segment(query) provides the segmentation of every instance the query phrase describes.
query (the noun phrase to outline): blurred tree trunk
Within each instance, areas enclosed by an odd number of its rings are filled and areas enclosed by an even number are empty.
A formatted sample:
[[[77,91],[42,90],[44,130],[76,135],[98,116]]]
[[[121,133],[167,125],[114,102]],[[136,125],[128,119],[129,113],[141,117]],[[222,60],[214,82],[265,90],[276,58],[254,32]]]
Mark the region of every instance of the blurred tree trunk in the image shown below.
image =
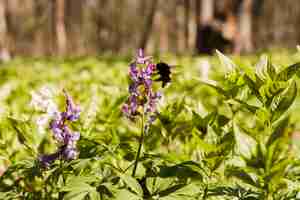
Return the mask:
[[[57,43],[57,50],[59,55],[64,56],[66,55],[67,49],[67,41],[65,23],[65,0],[56,0],[55,3],[55,27]]]
[[[45,11],[43,5],[43,1],[41,0],[36,0],[34,4],[34,8],[35,26],[34,41],[34,45],[33,54],[36,56],[40,56],[44,55],[45,51],[44,44],[44,35],[43,31],[44,15],[43,15]]]
[[[115,23],[113,30],[114,34],[114,40],[113,47],[115,52],[120,53],[122,46],[123,41],[123,37],[124,17],[124,7],[126,2],[124,1],[114,0],[114,6],[112,7],[116,8],[113,10]]]
[[[244,0],[242,4],[242,7],[240,12],[239,21],[239,33],[237,39],[236,37],[234,53],[240,54],[242,51],[246,52],[250,52],[253,50],[252,31],[252,11],[253,1],[251,0]]]
[[[214,0],[202,0],[201,5],[201,10],[200,14],[201,16],[201,23],[202,25],[206,25],[212,23],[212,22],[214,18]]]
[[[83,36],[84,34],[82,30],[83,10],[84,3],[85,1],[80,0],[75,3],[74,4],[74,0],[65,0],[66,2],[66,7],[67,7],[65,19],[65,24],[67,24],[68,29],[66,30],[69,38],[70,45],[68,45],[70,49],[72,49],[73,54],[78,55],[83,55],[85,51],[85,49],[83,43]]]
[[[7,21],[7,1],[5,0],[0,0],[0,60],[4,61],[8,61],[11,58],[9,50],[9,42]]]
[[[198,51],[199,32],[201,25],[201,0],[195,0],[195,24],[196,22],[195,31],[194,47],[196,51],[197,53]]]
[[[201,0],[195,0],[195,19],[197,26],[200,25],[201,17]]]
[[[177,18],[178,10],[178,5],[177,7],[178,0],[173,0],[171,5],[170,3],[167,8],[167,13],[169,26],[168,31],[168,35],[170,39],[169,42],[169,51],[176,53],[180,52],[179,51],[178,44],[179,36],[178,38],[179,26]]]
[[[190,0],[184,0],[184,8],[185,12],[184,19],[184,28],[185,44],[185,48],[188,49],[189,49],[189,27],[190,11]]]
[[[158,1],[159,0],[152,0],[151,3],[150,10],[145,22],[145,23],[141,37],[139,44],[139,48],[145,49],[147,45],[148,40],[149,40],[152,29],[154,19],[157,7]]]

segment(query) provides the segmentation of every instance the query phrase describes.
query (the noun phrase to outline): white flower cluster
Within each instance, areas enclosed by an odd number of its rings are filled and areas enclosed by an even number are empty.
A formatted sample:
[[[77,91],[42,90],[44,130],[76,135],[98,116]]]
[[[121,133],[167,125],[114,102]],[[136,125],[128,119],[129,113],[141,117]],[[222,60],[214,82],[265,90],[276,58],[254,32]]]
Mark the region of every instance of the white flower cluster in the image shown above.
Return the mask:
[[[31,94],[32,100],[31,98],[30,106],[34,108],[35,110],[43,112],[45,114],[40,115],[36,120],[36,122],[38,129],[40,133],[44,133],[45,132],[45,128],[48,124],[50,119],[56,117],[59,113],[57,104],[55,103],[53,99],[55,95],[55,90],[51,88],[48,86],[42,86],[40,90],[36,91],[32,91]]]

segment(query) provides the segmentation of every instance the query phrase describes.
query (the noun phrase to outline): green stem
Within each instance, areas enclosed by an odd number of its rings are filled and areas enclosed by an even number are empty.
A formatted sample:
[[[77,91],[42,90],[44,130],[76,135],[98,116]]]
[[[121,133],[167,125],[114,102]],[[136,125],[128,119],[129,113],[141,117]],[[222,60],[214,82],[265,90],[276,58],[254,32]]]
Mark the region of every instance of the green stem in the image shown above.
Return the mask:
[[[142,114],[141,123],[141,134],[139,139],[139,143],[138,150],[137,152],[135,161],[134,166],[132,173],[133,178],[134,177],[136,172],[140,156],[142,148],[142,146],[144,139],[144,113]]]

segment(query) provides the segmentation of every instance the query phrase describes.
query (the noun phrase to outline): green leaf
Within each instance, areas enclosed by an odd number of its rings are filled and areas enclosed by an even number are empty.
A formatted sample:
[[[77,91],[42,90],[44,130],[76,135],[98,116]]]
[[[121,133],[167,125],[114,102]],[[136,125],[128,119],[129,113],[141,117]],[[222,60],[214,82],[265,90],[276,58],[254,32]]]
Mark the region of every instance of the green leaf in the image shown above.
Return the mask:
[[[260,59],[256,65],[255,66],[255,72],[258,76],[260,79],[264,80],[266,79],[268,75],[267,72],[267,68],[269,64],[269,61],[267,56],[266,55],[262,55],[260,58]]]
[[[236,66],[232,60],[228,57],[221,53],[220,51],[216,50],[217,55],[220,61],[223,66],[224,67],[229,71],[233,71],[236,67]]]
[[[120,174],[120,177],[130,189],[138,195],[138,196],[142,197],[143,195],[143,191],[138,181],[134,178],[128,175],[124,174]]]
[[[210,188],[209,188],[208,192],[208,196],[222,196],[235,197],[242,200],[258,200],[262,199],[262,194],[255,192],[251,190],[247,190],[240,186],[233,187],[225,186],[218,186]]]
[[[258,63],[256,65],[256,74],[260,79],[264,80],[269,79],[269,80],[273,80],[275,79],[277,74],[276,73],[276,69],[269,60],[268,56],[264,55],[262,55]]]
[[[90,185],[84,182],[69,182],[71,183],[67,183],[67,185],[65,185],[62,189],[61,187],[61,191],[71,191],[75,190],[80,191],[85,191],[89,192],[88,191],[93,189]]]
[[[99,193],[95,190],[91,191],[90,192],[89,194],[90,200],[101,200]]]
[[[247,184],[258,187],[260,186],[259,182],[256,180],[258,180],[254,173],[249,173],[251,172],[241,167],[230,166],[226,168],[225,175],[228,177],[235,177]]]
[[[173,178],[168,178],[152,177],[148,177],[146,180],[146,184],[147,188],[150,192],[152,195],[156,194],[161,191],[165,190],[171,186],[174,185],[175,179]]]
[[[85,199],[86,195],[87,197],[88,191],[81,191],[75,190],[73,191],[72,191],[66,194],[63,199],[66,200],[81,200]]]
[[[182,99],[173,103],[171,107],[171,114],[175,116],[179,115],[182,111],[184,108],[185,104],[185,100],[183,97]]]
[[[32,131],[31,131],[27,121],[25,121],[13,118],[14,117],[9,117],[7,118],[10,122],[11,127],[14,129],[17,135],[18,141],[27,148],[30,152],[32,156],[36,156],[37,155],[37,151],[32,146],[34,143],[32,133]]]
[[[246,108],[247,110],[253,114],[257,113],[256,112],[259,108],[259,107],[251,105],[247,103],[237,99],[234,99],[234,101],[242,105],[242,108]]]
[[[267,71],[269,76],[272,80],[275,80],[276,76],[277,76],[276,69],[274,66],[275,65],[273,65],[269,62],[267,67]]]
[[[286,118],[285,118],[279,122],[275,128],[275,129],[269,138],[267,142],[267,146],[269,146],[273,144],[276,140],[281,138],[283,136],[288,125],[289,119],[287,116]]]
[[[272,110],[273,112],[272,121],[275,121],[285,113],[293,103],[297,95],[297,86],[295,81],[293,81],[289,86],[278,98],[274,99],[275,102],[273,102]]]
[[[224,115],[217,115],[217,122],[219,126],[219,127],[223,127],[224,126],[229,122],[230,122],[230,118],[229,118]]]
[[[237,145],[237,152],[242,156],[248,159],[250,159],[255,152],[255,148],[257,144],[255,139],[254,139],[250,136],[243,132],[243,131],[239,126],[235,124],[234,127],[235,140]]]
[[[84,199],[88,194],[97,192],[96,191],[96,188],[93,187],[89,184],[86,182],[92,182],[98,179],[95,177],[94,177],[75,176],[68,179],[66,185],[63,187],[62,187],[60,191],[67,192],[68,192],[64,197],[64,199],[70,200],[72,199],[77,200]]]
[[[286,89],[288,83],[280,81],[276,81],[263,85],[259,90],[261,95],[265,100],[265,104],[268,108],[272,103],[273,99],[283,91]]]
[[[200,81],[202,85],[203,84],[206,85],[214,89],[220,94],[226,97],[230,97],[230,94],[227,93],[229,92],[227,92],[222,88],[216,85],[214,85],[210,83],[202,81]]]
[[[293,76],[294,75],[299,71],[300,67],[300,63],[296,63],[294,64],[289,66],[277,74],[276,79],[276,80],[281,81],[285,81],[290,80]]]
[[[187,161],[173,166],[162,166],[160,169],[159,176],[165,178],[170,177],[189,178],[191,178],[202,179],[202,175],[205,171],[203,169],[198,163],[191,161]]]
[[[207,115],[203,118],[197,113],[195,111],[191,112],[193,113],[192,120],[193,126],[203,134],[205,135],[207,132],[208,125],[212,125],[216,119],[218,115],[218,113],[216,112],[212,112]],[[218,120],[220,120],[220,123],[225,123],[227,119],[226,120],[225,115],[223,119],[222,117]]]
[[[184,199],[187,200],[191,200],[198,199],[200,192],[199,186],[195,185],[197,184],[190,183],[192,184],[178,184],[172,187],[167,190],[163,191],[160,193],[159,194],[161,200],[180,200]]]
[[[116,197],[113,199],[118,200],[142,200],[142,197],[140,197],[136,195],[125,189],[120,189],[122,190],[118,190],[114,196]]]
[[[264,101],[261,95],[260,96],[259,88],[260,90],[260,85],[259,85],[254,81],[246,74],[244,74],[244,78],[245,82],[252,92],[258,99],[259,100],[263,103],[264,103]]]

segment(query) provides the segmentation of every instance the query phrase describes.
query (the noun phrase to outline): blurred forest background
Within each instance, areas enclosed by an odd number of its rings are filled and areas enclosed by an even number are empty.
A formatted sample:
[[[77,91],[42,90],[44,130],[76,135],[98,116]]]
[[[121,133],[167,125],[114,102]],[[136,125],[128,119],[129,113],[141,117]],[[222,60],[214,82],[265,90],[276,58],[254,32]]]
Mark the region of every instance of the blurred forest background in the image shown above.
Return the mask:
[[[0,0],[0,59],[7,60],[14,56],[77,56],[107,54],[130,54],[140,47],[152,52],[169,52],[179,54],[211,53],[211,50],[215,48],[234,53],[250,52],[258,49],[276,47],[295,47],[300,40],[300,4],[299,0],[159,0]]]

